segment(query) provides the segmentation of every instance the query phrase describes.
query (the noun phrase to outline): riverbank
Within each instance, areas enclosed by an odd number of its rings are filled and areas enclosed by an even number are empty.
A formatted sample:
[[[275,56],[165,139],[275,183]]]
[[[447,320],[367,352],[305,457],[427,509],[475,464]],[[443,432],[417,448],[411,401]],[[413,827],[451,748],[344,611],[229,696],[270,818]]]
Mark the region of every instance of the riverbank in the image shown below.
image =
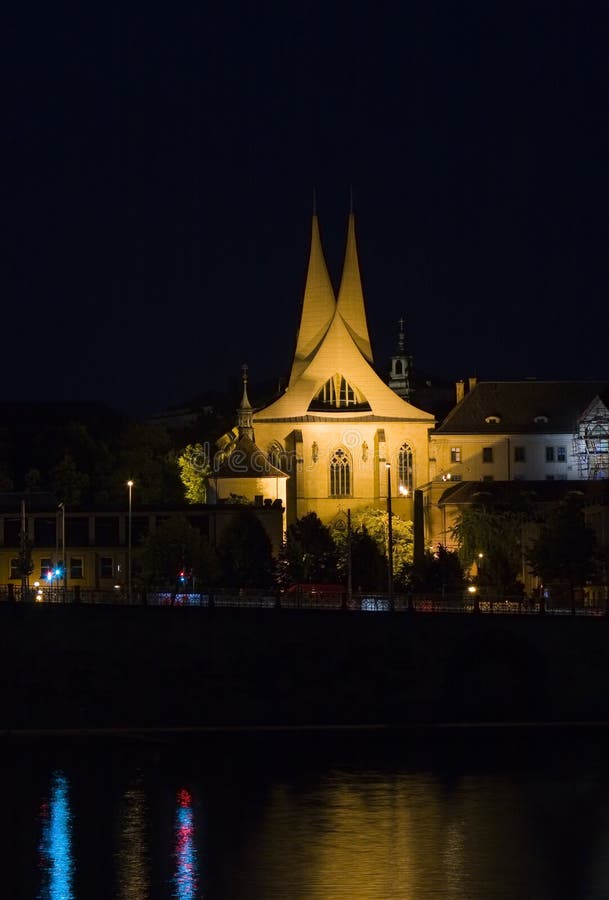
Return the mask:
[[[328,611],[59,606],[0,604],[0,732],[126,729],[130,731],[343,728],[430,728],[519,723],[588,723],[600,727],[609,720],[609,622],[604,618],[400,614]]]

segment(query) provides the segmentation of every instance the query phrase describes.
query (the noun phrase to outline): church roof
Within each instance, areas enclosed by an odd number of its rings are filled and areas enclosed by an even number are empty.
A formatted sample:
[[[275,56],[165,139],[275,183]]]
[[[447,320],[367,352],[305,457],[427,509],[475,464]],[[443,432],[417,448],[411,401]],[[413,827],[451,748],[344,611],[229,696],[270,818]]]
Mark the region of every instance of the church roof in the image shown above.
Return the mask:
[[[288,388],[281,397],[254,413],[254,422],[285,420],[305,421],[310,412],[314,412],[318,421],[339,417],[343,419],[372,415],[380,418],[424,422],[432,426],[436,423],[433,414],[418,409],[397,395],[380,377],[371,365],[372,357],[356,248],[354,217],[350,213],[344,266],[338,302],[334,298],[323,256],[316,215],[313,219],[311,250],[298,341]],[[314,402],[327,383],[333,388],[342,378],[357,399],[351,404]]]
[[[565,499],[570,495],[581,496],[586,503],[600,503],[609,501],[609,482],[605,480],[543,480],[541,481],[495,481],[491,482],[465,481],[453,484],[444,491],[438,501],[438,506],[469,504],[480,502],[489,502],[507,497],[512,499],[519,495],[529,497],[536,502],[556,503]]]
[[[437,434],[466,433],[572,433],[581,415],[597,395],[609,402],[609,381],[527,381],[509,382],[478,382],[451,411],[436,430]]]
[[[311,243],[306,281],[296,347],[289,384],[293,384],[305,368],[317,349],[329,326],[335,311],[336,303],[320,240],[318,217],[314,214],[312,220]]]
[[[343,269],[337,304],[337,308],[357,346],[368,361],[372,364],[373,358],[367,323],[357,250],[355,231],[355,222],[353,213],[349,214],[347,239]]]
[[[235,443],[234,447],[228,455],[223,457],[221,462],[214,466],[213,478],[263,478],[267,477],[280,478],[288,478],[289,476],[273,465],[265,452],[257,446],[253,440],[246,434],[242,434]]]

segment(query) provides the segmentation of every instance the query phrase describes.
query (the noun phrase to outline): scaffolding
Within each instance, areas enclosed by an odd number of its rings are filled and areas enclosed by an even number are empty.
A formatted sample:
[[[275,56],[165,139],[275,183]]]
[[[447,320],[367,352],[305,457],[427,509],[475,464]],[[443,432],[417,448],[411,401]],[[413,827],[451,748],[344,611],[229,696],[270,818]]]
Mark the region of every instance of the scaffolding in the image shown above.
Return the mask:
[[[579,477],[583,480],[609,479],[609,410],[597,397],[597,401],[579,418],[573,437],[573,451],[578,467]]]

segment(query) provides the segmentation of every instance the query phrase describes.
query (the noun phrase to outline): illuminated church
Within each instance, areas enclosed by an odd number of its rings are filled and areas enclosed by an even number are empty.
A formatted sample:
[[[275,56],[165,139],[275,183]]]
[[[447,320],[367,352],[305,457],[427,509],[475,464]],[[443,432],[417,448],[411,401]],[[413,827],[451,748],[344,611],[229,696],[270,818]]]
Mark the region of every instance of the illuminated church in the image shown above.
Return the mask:
[[[245,390],[239,413],[239,427],[226,461],[214,483],[213,493],[218,500],[232,493],[268,503],[285,493],[286,525],[313,511],[327,524],[346,518],[346,512],[369,506],[386,507],[388,482],[391,486],[394,513],[412,520],[414,489],[429,480],[429,432],[435,425],[434,416],[408,403],[374,371],[357,251],[354,214],[349,214],[345,255],[338,296],[332,286],[323,252],[317,215],[313,215],[309,261],[296,346],[288,384],[283,394],[264,408],[252,410]],[[236,447],[241,450],[242,472],[231,465]],[[286,482],[276,476],[278,471],[288,475]]]

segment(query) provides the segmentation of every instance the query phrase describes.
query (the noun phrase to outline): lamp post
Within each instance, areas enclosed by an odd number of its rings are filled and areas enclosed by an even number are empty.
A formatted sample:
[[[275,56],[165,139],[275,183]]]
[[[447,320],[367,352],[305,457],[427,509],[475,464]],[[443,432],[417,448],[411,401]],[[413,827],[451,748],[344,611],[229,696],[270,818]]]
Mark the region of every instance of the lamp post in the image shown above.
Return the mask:
[[[64,603],[66,602],[67,596],[67,580],[66,557],[65,534],[65,505],[63,501],[58,504],[58,510],[61,517],[61,571],[63,584],[62,597]]]
[[[392,524],[392,508],[391,485],[391,467],[390,463],[386,463],[387,475],[387,502],[388,524],[388,596],[390,609],[393,610],[393,547]]]
[[[134,483],[131,479],[127,482],[128,492],[128,598],[130,604],[132,600],[132,490]]]

